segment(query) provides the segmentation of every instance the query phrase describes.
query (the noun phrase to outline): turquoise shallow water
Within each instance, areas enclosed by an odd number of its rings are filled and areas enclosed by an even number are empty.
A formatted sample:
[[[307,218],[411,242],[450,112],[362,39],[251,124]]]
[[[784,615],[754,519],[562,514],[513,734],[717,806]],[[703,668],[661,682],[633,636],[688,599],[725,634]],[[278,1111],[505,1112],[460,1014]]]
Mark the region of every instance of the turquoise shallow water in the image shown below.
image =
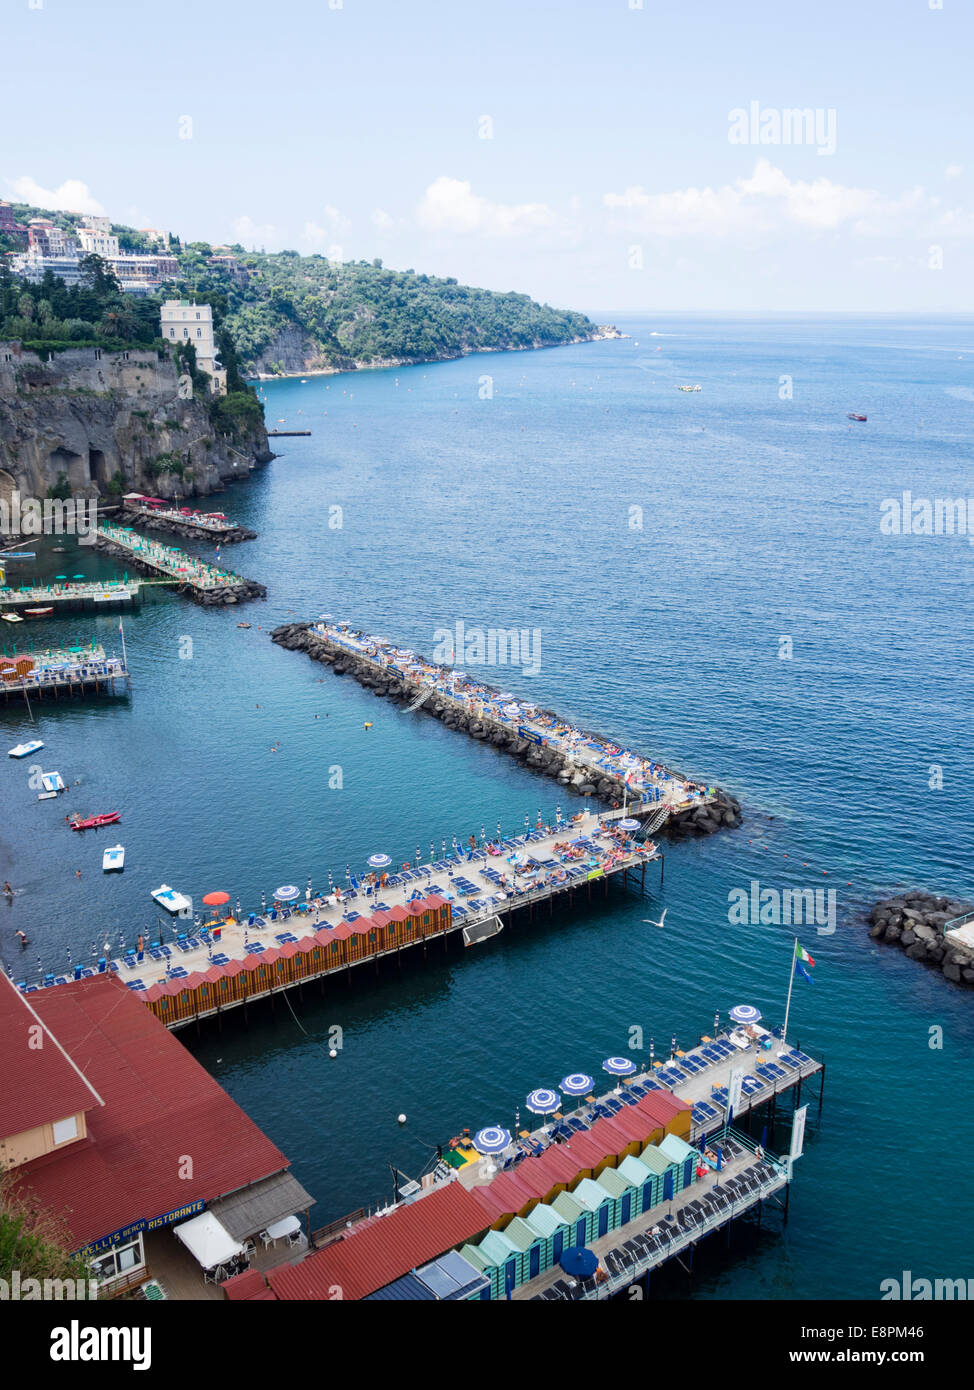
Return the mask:
[[[668,850],[664,889],[645,901],[626,896],[357,987],[285,1006],[184,1040],[287,1154],[317,1202],[316,1224],[390,1193],[389,1162],[415,1173],[434,1145],[468,1125],[510,1121],[527,1091],[626,1048],[631,1027],[690,1042],[733,1003],[748,1000],[779,1019],[787,986],[789,929],[728,922],[728,892],[750,884],[836,888],[838,932],[802,935],[816,961],[814,985],[795,984],[792,1032],[828,1063],[825,1111],[811,1124],[786,1227],[701,1261],[695,1297],[874,1297],[887,1276],[968,1276],[968,1245],[949,1184],[924,1182],[947,1136],[963,1153],[974,1137],[966,1090],[974,1035],[969,998],[867,937],[858,915],[873,896],[900,885],[972,893],[968,538],[881,536],[878,506],[888,496],[965,496],[968,488],[974,322],[813,318],[767,321],[666,318],[621,324],[629,339],[533,353],[481,355],[458,363],[266,384],[268,426],[313,429],[312,438],[279,440],[280,458],[220,498],[222,509],[260,532],[258,540],[223,552],[232,567],[269,585],[268,602],[216,614],[159,593],[125,621],[135,688],[129,701],[39,707],[42,762],[76,785],[58,803],[37,803],[23,764],[3,760],[0,873],[22,891],[0,910],[0,951],[19,975],[57,966],[151,923],[149,891],[164,879],[196,897],[220,887],[245,900],[386,850],[398,861],[452,834],[519,825],[559,801],[557,787],[419,714],[407,715],[267,639],[270,626],[325,611],[430,653],[436,629],[456,624],[541,629],[541,673],[497,672],[507,687],[736,792],[747,810],[741,830]],[[70,834],[65,811],[122,809],[125,875],[100,874],[101,839]],[[18,630],[28,637],[117,636],[117,619],[104,615]],[[42,556],[42,573],[111,572],[92,552]],[[27,736],[23,712],[0,708],[5,746]],[[345,1030],[340,1058],[327,1058],[329,1027]],[[665,932],[642,923],[668,906]],[[14,948],[17,926],[32,938],[24,956]],[[930,765],[943,768],[943,789],[929,789]],[[682,1297],[686,1282],[667,1280],[660,1291]],[[943,1050],[927,1045],[931,1027],[943,1028]],[[868,412],[868,424],[849,426],[848,409]],[[793,398],[779,398],[781,376],[793,378]],[[780,638],[792,638],[793,659],[779,659]]]

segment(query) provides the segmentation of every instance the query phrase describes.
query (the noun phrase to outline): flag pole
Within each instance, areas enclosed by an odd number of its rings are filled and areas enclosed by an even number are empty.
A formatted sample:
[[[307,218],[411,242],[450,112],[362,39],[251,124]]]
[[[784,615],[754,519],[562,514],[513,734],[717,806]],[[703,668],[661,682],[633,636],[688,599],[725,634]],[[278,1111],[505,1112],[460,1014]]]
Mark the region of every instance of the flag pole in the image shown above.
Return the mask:
[[[782,1038],[783,1043],[787,1043],[787,1033],[793,984],[798,946],[798,939],[796,935],[794,939],[792,952],[789,984],[783,1033]]]
[[[120,636],[121,634],[123,657],[123,665],[127,671],[127,659],[125,643],[123,622],[120,616],[119,626]]]

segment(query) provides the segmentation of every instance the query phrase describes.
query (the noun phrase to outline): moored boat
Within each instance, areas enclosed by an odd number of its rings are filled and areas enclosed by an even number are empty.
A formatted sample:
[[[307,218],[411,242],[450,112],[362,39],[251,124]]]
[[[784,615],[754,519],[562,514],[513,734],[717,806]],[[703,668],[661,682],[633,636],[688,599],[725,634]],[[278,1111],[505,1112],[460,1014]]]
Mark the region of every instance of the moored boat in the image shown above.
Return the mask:
[[[15,758],[22,758],[40,750],[45,745],[39,739],[25,743],[19,744],[8,750],[8,755]]]
[[[103,813],[85,818],[79,818],[72,821],[72,830],[85,830],[93,828],[99,828],[106,825],[117,823],[120,819],[120,812],[115,811],[108,813]]]
[[[54,610],[53,606],[41,607],[25,608],[24,612],[24,616],[30,619],[34,619],[46,617],[53,615]]]
[[[3,612],[0,616],[5,621],[9,623],[19,623],[23,621],[22,617],[18,614],[14,612]]]
[[[121,871],[124,867],[125,850],[121,844],[105,849],[103,855],[102,865],[104,872]]]

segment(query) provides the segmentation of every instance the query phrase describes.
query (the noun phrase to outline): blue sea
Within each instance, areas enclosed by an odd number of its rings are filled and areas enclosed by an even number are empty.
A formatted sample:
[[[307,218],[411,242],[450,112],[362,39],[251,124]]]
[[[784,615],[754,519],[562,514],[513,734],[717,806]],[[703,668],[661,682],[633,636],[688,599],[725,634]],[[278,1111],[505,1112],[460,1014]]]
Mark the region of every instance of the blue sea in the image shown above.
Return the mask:
[[[223,553],[226,563],[268,586],[268,601],[216,613],[158,590],[124,621],[134,687],[128,700],[36,704],[36,730],[20,706],[0,707],[4,748],[35,734],[70,788],[57,802],[37,802],[27,765],[3,758],[0,874],[19,891],[0,905],[0,953],[19,979],[89,958],[153,925],[150,891],[164,881],[195,897],[220,888],[252,907],[279,885],[343,876],[378,850],[404,861],[448,839],[575,808],[556,784],[269,641],[269,628],[325,612],[429,654],[444,627],[538,629],[541,671],[484,671],[496,683],[738,795],[746,813],[741,829],[667,848],[664,885],[650,872],[647,898],[623,894],[506,931],[489,943],[277,1004],[180,1037],[284,1152],[315,1199],[315,1226],[392,1194],[392,1166],[416,1175],[437,1145],[467,1126],[512,1122],[528,1091],[626,1050],[642,1028],[643,1056],[693,1042],[735,1003],[753,1003],[774,1023],[783,1017],[793,933],[789,926],[732,925],[729,896],[751,885],[835,889],[837,931],[799,930],[815,982],[794,985],[791,1034],[828,1064],[823,1109],[813,1103],[788,1215],[697,1258],[693,1281],[667,1274],[656,1287],[662,1298],[877,1298],[882,1278],[974,1275],[954,1184],[937,1180],[945,1141],[961,1156],[974,1144],[969,1088],[974,1021],[970,997],[867,935],[863,915],[877,895],[910,886],[974,895],[969,593],[974,556],[967,536],[886,536],[879,529],[883,499],[967,496],[974,403],[974,320],[837,317],[723,318],[665,316],[616,321],[626,338],[536,352],[484,354],[449,363],[264,383],[268,427],[313,432],[277,442],[279,457],[219,498],[221,508],[260,537]],[[0,633],[8,642],[95,638],[118,648],[117,616],[77,617]],[[116,566],[73,542],[66,553],[40,553],[36,573],[112,574]],[[72,835],[65,813],[120,809],[121,834]],[[125,875],[102,876],[101,850],[119,837],[127,849]],[[645,924],[667,907],[664,931]]]

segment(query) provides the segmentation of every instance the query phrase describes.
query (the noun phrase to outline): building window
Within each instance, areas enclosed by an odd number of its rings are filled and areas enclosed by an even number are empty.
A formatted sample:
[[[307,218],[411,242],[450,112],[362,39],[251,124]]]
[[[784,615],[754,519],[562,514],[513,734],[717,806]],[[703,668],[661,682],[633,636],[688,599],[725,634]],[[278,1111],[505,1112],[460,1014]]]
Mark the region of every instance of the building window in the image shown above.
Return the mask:
[[[198,327],[197,332],[197,336],[198,338],[202,338],[202,329]]]
[[[170,331],[170,337],[174,337],[175,330],[171,327],[169,331]]]
[[[78,1130],[77,1117],[73,1115],[53,1123],[53,1137],[55,1146],[78,1138]]]
[[[132,1241],[119,1245],[99,1254],[90,1264],[93,1277],[101,1283],[108,1282],[144,1265],[145,1261],[141,1234]]]

